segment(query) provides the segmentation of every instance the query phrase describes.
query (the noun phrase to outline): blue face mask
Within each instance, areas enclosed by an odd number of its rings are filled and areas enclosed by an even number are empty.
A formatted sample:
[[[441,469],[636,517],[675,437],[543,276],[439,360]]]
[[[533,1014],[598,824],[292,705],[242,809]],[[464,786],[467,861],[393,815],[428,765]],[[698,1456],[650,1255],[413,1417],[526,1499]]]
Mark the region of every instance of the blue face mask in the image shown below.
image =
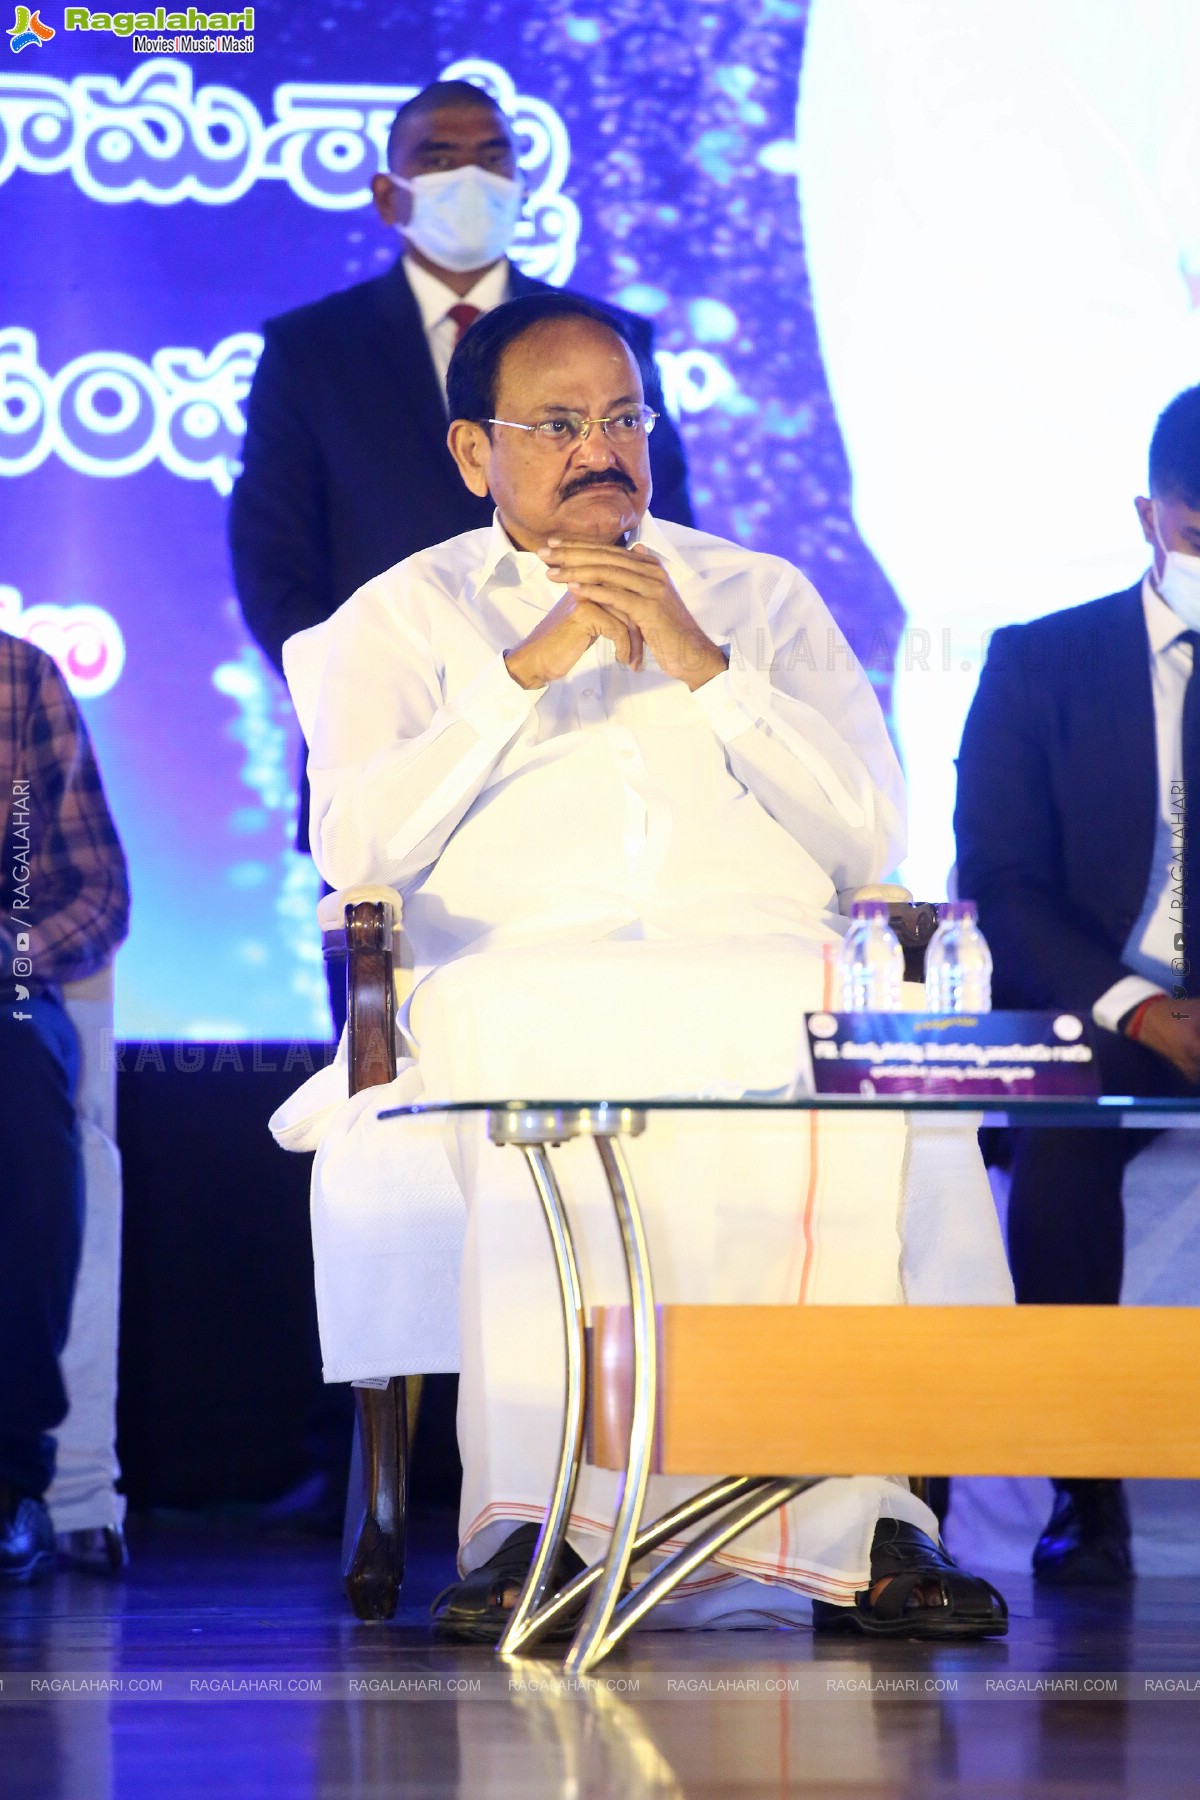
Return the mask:
[[[405,179],[392,174],[391,181],[411,194],[413,203],[411,220],[396,229],[432,262],[450,271],[461,272],[488,266],[504,255],[515,233],[523,198],[522,183],[473,164]]]
[[[1200,630],[1200,556],[1166,550],[1159,527],[1157,505],[1154,509],[1155,535],[1165,558],[1163,570],[1156,583],[1159,592],[1165,601],[1189,629]]]

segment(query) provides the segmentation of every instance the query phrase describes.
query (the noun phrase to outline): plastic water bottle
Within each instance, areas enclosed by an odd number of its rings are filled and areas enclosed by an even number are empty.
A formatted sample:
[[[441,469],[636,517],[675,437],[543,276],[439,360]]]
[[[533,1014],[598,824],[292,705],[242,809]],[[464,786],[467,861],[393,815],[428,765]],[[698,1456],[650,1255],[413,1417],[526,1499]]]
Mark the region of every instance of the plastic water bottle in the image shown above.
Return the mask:
[[[888,903],[880,899],[853,902],[850,928],[843,941],[838,959],[839,987],[839,1010],[847,1012],[900,1010],[904,967],[903,950],[890,925]]]
[[[925,963],[926,1010],[932,1013],[979,1013],[991,1010],[992,957],[977,922],[977,907],[973,901],[961,900],[944,904],[940,909],[939,924],[927,948]]]

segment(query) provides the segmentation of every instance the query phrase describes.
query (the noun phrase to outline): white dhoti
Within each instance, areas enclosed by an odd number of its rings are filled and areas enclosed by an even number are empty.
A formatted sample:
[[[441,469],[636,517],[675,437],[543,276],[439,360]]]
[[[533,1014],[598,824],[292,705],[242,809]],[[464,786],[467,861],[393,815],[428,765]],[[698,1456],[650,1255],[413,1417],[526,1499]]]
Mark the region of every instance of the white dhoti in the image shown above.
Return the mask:
[[[657,1301],[719,1304],[1009,1302],[1012,1293],[990,1192],[971,1127],[910,1124],[898,1114],[651,1112],[646,1132],[625,1147],[647,1226]],[[803,1013],[822,1004],[822,966],[814,946],[783,938],[737,942],[606,943],[492,954],[449,964],[420,989],[411,1014],[426,1092],[459,1098],[623,1100],[670,1094],[718,1098],[744,1091],[786,1094],[797,1078]],[[522,1155],[488,1143],[478,1114],[454,1125],[450,1153],[467,1199],[468,1221],[462,1281],[459,1432],[464,1466],[459,1563],[464,1572],[487,1559],[516,1523],[542,1517],[558,1455],[565,1377],[560,1301],[543,1217]],[[936,1537],[936,1521],[900,1476],[825,1481],[736,1540],[683,1589],[671,1609],[679,1623],[738,1614],[793,1615],[800,1594],[846,1603],[868,1582],[872,1531],[879,1516],[903,1517]],[[570,1214],[588,1304],[623,1304],[628,1294],[612,1205],[593,1143],[576,1139],[551,1152]],[[584,1467],[571,1516],[570,1541],[589,1562],[602,1554],[619,1497],[620,1475]],[[651,1477],[645,1517],[654,1517],[727,1470],[697,1479]],[[779,1405],[803,1407],[803,1394],[780,1394]],[[847,1342],[846,1380],[853,1381],[853,1342]]]

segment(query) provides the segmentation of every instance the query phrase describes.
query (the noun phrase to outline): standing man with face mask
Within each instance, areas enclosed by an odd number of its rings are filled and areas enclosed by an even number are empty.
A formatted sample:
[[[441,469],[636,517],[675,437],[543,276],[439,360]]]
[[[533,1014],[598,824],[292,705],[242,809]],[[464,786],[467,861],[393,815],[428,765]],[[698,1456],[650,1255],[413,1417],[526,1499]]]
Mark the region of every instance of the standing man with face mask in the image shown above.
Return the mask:
[[[1200,630],[1200,389],[1198,385],[1179,395],[1160,416],[1149,451],[1149,495],[1135,505],[1153,561],[1143,580],[1127,591],[995,633],[965,729],[959,760],[956,826],[961,891],[975,897],[994,959],[994,993],[998,1006],[1091,1011],[1104,1090],[1110,1094],[1200,1094]],[[1017,1133],[1009,1213],[1009,1248],[1018,1302],[1116,1304],[1123,1275],[1122,1179],[1126,1165],[1153,1133],[1038,1129]],[[1052,1585],[1117,1584],[1132,1576],[1128,1512],[1117,1482],[1058,1481],[1053,1515],[1033,1555],[1035,1576]]]
[[[473,320],[510,297],[550,290],[522,274],[507,258],[523,202],[514,137],[507,118],[486,92],[463,81],[434,82],[399,110],[388,138],[388,170],[372,180],[376,210],[401,239],[401,253],[388,273],[267,322],[264,348],[248,402],[243,474],[234,489],[229,536],[238,595],[250,631],[278,670],[284,639],[325,619],[364,582],[419,550],[489,522],[492,504],[465,489],[446,445],[445,374],[455,343]],[[663,406],[652,360],[652,327],[621,313],[644,370],[648,401],[662,416],[650,446],[655,512],[674,523],[692,524],[682,446]],[[307,796],[305,791],[298,842],[308,849]]]

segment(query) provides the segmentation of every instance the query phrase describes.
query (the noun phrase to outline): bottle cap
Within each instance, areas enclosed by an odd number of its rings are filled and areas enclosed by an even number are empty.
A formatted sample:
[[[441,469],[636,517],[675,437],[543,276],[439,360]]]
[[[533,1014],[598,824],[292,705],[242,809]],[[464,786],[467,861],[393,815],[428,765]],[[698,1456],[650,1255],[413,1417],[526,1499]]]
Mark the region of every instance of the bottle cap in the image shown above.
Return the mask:
[[[885,900],[873,899],[853,901],[851,909],[851,919],[878,919],[887,922],[890,916],[889,905]]]
[[[972,900],[958,900],[942,903],[938,909],[939,924],[949,921],[977,921],[978,915],[977,903]]]

